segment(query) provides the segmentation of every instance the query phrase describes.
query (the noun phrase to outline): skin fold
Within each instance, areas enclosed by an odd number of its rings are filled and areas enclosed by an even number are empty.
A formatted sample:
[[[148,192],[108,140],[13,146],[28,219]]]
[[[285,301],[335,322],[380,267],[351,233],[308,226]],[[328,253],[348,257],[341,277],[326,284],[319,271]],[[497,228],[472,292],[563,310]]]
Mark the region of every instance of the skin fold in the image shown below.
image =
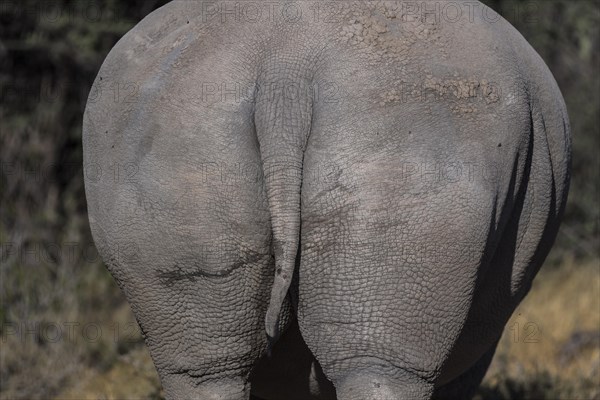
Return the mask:
[[[490,20],[491,11],[480,3],[458,22],[444,14],[443,2],[422,2],[429,14],[413,10],[401,2],[213,2],[174,1],[150,14],[118,42],[103,63],[88,99],[83,128],[85,183],[92,234],[104,262],[126,295],[140,325],[168,399],[246,400],[253,394],[265,399],[372,400],[470,398],[484,376],[507,319],[528,291],[555,238],[566,201],[570,175],[570,127],[564,101],[551,73],[521,35],[503,19]]]

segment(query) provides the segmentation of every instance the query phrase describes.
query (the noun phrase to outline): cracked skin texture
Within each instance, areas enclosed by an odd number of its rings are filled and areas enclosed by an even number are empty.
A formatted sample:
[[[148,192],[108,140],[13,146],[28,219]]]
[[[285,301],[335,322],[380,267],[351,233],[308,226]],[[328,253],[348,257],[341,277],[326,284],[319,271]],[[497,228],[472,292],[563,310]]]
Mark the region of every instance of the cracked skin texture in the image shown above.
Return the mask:
[[[528,43],[504,20],[491,24],[475,14],[474,22],[429,21],[405,15],[390,2],[337,2],[335,12],[326,12],[326,3],[295,2],[303,17],[293,23],[275,16],[259,22],[218,16],[208,19],[196,2],[173,2],[149,15],[118,42],[99,71],[85,111],[83,136],[86,188],[91,227],[98,250],[132,306],[169,399],[247,399],[251,392],[266,399],[325,399],[364,400],[468,398],[482,379],[507,318],[526,294],[556,235],[568,191],[570,154],[569,122],[562,96],[550,72]],[[265,328],[270,338],[272,356],[265,355],[268,344]],[[314,18],[315,5],[324,6],[318,18]]]

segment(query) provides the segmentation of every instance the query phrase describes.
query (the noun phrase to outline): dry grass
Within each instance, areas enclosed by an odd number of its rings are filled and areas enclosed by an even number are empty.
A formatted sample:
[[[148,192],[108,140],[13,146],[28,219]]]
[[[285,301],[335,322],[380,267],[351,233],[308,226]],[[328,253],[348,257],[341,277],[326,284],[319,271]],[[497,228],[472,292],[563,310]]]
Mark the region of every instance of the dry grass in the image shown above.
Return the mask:
[[[598,260],[581,265],[566,261],[560,268],[543,269],[536,278],[530,293],[516,311],[507,325],[495,356],[480,391],[479,399],[600,399],[600,266]]]
[[[82,372],[74,385],[59,395],[57,399],[87,400],[110,399],[159,399],[163,398],[157,374],[146,347],[141,346],[120,357],[112,368],[105,373],[99,374],[91,369]]]

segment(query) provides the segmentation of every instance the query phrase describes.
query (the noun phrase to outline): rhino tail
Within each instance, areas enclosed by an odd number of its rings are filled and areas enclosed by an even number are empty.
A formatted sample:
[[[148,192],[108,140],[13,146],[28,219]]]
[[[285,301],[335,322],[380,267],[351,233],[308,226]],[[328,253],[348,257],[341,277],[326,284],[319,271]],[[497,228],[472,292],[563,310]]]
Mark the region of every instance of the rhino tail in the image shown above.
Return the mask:
[[[312,96],[290,99],[279,99],[273,90],[263,90],[259,87],[255,104],[254,122],[262,161],[266,193],[271,219],[275,265],[275,274],[265,320],[265,329],[270,345],[279,337],[279,319],[282,307],[293,277],[300,240],[301,210],[301,192],[304,154],[311,127],[312,109]]]

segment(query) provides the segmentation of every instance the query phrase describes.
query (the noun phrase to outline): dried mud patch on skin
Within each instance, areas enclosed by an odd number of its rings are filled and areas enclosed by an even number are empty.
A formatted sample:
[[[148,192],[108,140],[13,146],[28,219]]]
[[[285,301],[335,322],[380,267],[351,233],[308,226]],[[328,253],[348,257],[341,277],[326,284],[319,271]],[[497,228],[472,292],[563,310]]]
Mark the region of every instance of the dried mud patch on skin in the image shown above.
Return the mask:
[[[480,111],[485,107],[492,105],[500,100],[500,94],[496,85],[484,79],[472,78],[462,78],[457,76],[449,78],[440,78],[429,74],[419,81],[407,81],[399,80],[392,84],[390,88],[381,94],[380,105],[384,106],[396,104],[415,102],[420,103],[447,102],[452,112],[458,115],[471,114]]]
[[[391,61],[407,63],[410,55],[416,47],[422,50],[436,44],[439,50],[444,56],[445,48],[438,23],[426,21],[420,12],[418,16],[411,13],[406,7],[402,7],[402,3],[392,2],[376,2],[358,3],[354,2],[346,4],[341,13],[342,23],[340,27],[339,38],[344,43],[364,51],[371,62]]]

